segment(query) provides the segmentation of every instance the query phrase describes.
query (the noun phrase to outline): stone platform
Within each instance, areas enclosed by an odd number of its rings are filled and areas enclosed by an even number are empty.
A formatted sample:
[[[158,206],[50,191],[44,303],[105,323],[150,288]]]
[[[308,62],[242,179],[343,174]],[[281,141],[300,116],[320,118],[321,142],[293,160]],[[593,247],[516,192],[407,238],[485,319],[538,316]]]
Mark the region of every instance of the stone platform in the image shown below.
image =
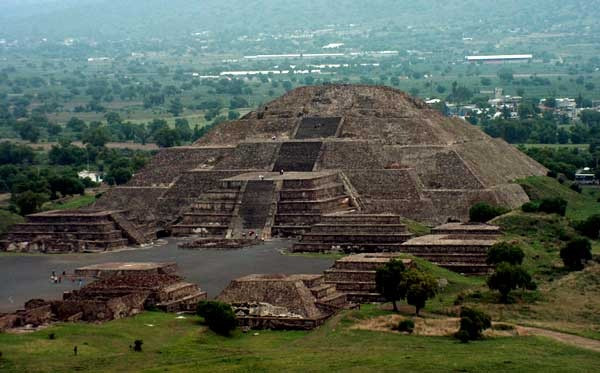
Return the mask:
[[[406,227],[401,221],[400,216],[389,214],[369,214],[348,213],[344,214],[329,214],[320,216],[319,223],[313,225],[303,234],[299,242],[293,246],[292,252],[343,252],[348,253],[397,251],[399,246],[412,237],[411,233],[407,232]]]
[[[159,309],[167,312],[194,311],[198,302],[207,299],[207,293],[201,290],[196,284],[185,282],[182,277],[176,275],[176,265],[172,263],[108,263],[106,264],[84,267],[76,271],[76,276],[88,276],[99,278],[78,290],[64,292],[62,300],[47,301],[39,299],[29,301],[25,305],[25,309],[0,317],[0,330],[15,328],[30,324],[34,327],[58,321],[73,321],[102,322],[134,315],[146,309]]]
[[[255,274],[233,280],[216,299],[231,304],[234,309],[239,325],[255,329],[297,329],[306,330],[314,328],[320,325],[328,318],[343,308],[353,307],[348,302],[345,294],[336,291],[335,285],[325,283],[323,275],[278,275],[261,275]]]
[[[89,210],[57,210],[28,215],[25,223],[15,224],[1,242],[5,251],[55,253],[68,252],[91,252],[108,251],[127,246],[140,244],[146,241],[145,236],[125,217],[126,211],[122,210],[109,210],[105,211]]]
[[[74,274],[77,277],[105,278],[117,275],[121,275],[131,273],[148,275],[159,274],[173,274],[177,272],[177,264],[173,262],[166,263],[144,262],[112,262],[108,263],[104,263],[86,266],[75,269]]]
[[[349,301],[357,303],[375,302],[384,300],[376,289],[375,277],[376,271],[391,260],[402,255],[398,253],[362,253],[344,257],[337,260],[333,266],[324,273],[326,284],[334,285],[338,292],[345,293]],[[408,259],[401,259],[404,264],[408,267],[412,265],[412,260]]]

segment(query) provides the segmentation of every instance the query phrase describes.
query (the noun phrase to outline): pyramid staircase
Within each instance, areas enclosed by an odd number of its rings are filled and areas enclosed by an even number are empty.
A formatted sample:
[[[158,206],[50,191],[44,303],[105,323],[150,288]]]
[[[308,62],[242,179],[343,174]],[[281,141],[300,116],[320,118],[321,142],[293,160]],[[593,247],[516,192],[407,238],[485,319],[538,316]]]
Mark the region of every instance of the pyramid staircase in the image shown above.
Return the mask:
[[[207,191],[192,203],[188,212],[184,213],[182,221],[172,227],[172,234],[176,236],[197,235],[208,238],[225,238],[229,229],[231,223],[237,209],[239,199],[243,193],[245,184],[241,182],[222,181],[219,188]]]
[[[316,174],[313,178],[308,178],[293,180],[284,180],[283,185],[279,193],[279,198],[273,231],[273,235],[288,237],[299,236],[310,230],[311,226],[321,221],[323,215],[338,212],[346,212],[355,211],[337,172]]]
[[[335,284],[325,282],[325,276],[321,275],[315,275],[303,280],[304,283],[316,300],[315,304],[320,310],[326,314],[333,314],[339,311],[339,310],[353,308],[355,305],[349,302],[345,293],[337,291]]]

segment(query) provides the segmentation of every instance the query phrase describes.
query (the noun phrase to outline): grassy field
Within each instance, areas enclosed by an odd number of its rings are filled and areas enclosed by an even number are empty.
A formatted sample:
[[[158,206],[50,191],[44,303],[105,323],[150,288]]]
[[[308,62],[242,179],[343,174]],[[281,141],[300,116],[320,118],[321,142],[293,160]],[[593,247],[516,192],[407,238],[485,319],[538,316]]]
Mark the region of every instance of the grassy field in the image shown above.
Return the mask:
[[[73,197],[65,201],[57,202],[50,202],[46,203],[43,207],[44,210],[59,210],[76,209],[88,206],[95,202],[96,198],[95,195],[85,194],[87,195]]]
[[[600,194],[600,189],[593,187],[584,187],[581,194],[573,191],[566,186],[561,184],[555,179],[547,177],[543,177],[535,176],[517,181],[525,190],[531,199],[539,199],[551,197],[560,197],[564,199],[568,202],[567,213],[567,217],[571,219],[578,220],[583,219],[591,215],[600,213],[600,202],[597,201]]]
[[[221,371],[225,372],[338,371],[393,370],[433,372],[501,372],[508,371],[531,372],[547,371],[558,372],[589,372],[600,370],[600,354],[564,345],[539,337],[497,337],[464,345],[450,337],[433,337],[409,336],[391,333],[353,330],[349,327],[357,320],[385,313],[368,306],[359,311],[348,311],[312,332],[288,331],[263,331],[244,334],[238,331],[230,338],[217,336],[198,323],[198,319],[192,315],[180,320],[173,314],[147,312],[132,318],[110,322],[102,325],[62,324],[35,333],[20,335],[0,334],[0,349],[3,353],[0,368],[3,372],[65,372],[84,371],[107,372],[140,371],[154,372]],[[135,339],[143,339],[143,352],[133,352],[129,347]],[[78,356],[73,355],[73,346],[78,346]],[[54,333],[57,339],[49,340],[49,333]]]

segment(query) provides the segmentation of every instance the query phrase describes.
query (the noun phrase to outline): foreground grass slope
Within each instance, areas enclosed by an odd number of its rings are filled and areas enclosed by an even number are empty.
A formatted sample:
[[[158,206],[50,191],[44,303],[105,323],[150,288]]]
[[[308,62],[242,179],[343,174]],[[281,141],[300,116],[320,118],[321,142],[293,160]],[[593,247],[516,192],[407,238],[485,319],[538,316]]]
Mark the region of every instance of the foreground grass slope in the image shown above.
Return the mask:
[[[105,372],[144,371],[150,372],[221,371],[227,372],[330,371],[400,370],[409,371],[446,372],[450,371],[493,372],[513,371],[528,372],[549,371],[587,372],[600,370],[600,354],[560,344],[546,339],[534,337],[499,337],[464,345],[450,337],[421,337],[349,329],[353,319],[370,316],[374,311],[370,306],[360,311],[348,311],[319,329],[311,332],[283,331],[260,331],[258,335],[237,333],[231,338],[219,337],[197,323],[197,319],[192,316],[180,320],[173,314],[147,312],[136,317],[98,325],[64,324],[31,334],[21,335],[0,334],[0,348],[4,355],[0,362],[0,370],[4,372],[62,372],[85,371]],[[143,352],[133,352],[129,347],[136,338],[144,341]],[[55,333],[56,340],[49,340],[49,333]],[[72,355],[75,344],[79,352],[77,356]]]

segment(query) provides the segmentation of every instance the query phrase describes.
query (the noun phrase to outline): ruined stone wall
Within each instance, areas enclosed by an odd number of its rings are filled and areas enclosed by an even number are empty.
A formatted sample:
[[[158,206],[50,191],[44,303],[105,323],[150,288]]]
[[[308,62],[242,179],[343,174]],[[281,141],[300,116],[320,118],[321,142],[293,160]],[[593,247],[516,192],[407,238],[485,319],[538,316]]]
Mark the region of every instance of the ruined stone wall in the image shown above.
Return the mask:
[[[153,157],[150,163],[137,173],[134,176],[127,186],[169,186],[179,175],[185,171],[193,169],[207,169],[211,168],[217,163],[232,152],[233,148],[227,148],[209,147],[205,148],[189,147],[176,147],[161,150],[157,155]]]
[[[257,143],[241,143],[233,150],[229,156],[225,157],[215,165],[214,169],[219,170],[262,170],[271,171],[271,167],[275,161],[280,144],[277,142],[261,142]]]

